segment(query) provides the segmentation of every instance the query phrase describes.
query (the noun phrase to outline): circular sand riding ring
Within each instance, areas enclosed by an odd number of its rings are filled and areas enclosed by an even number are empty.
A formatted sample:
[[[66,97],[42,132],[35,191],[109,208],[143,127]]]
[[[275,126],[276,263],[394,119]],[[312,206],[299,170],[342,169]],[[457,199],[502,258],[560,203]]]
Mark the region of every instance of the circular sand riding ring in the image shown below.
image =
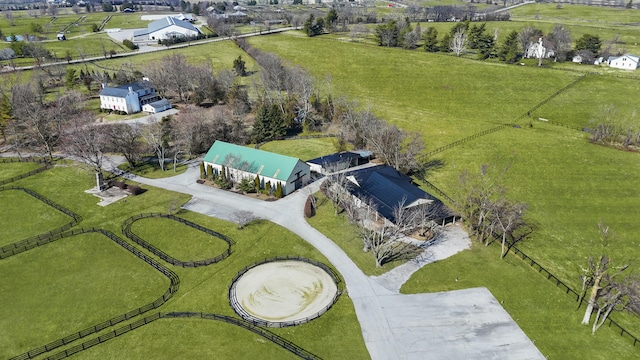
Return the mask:
[[[269,327],[285,327],[305,323],[322,315],[336,302],[339,295],[337,284],[340,280],[323,264],[313,264],[307,259],[269,260],[251,267],[237,274],[229,290],[230,303],[236,313],[244,319],[257,325]]]

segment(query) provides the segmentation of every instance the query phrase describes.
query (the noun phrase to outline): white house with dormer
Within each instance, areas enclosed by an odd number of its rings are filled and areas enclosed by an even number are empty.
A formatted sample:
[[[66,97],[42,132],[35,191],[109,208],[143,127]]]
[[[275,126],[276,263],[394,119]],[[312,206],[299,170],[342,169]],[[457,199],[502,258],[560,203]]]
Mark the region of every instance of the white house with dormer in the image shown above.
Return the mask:
[[[640,63],[640,57],[629,54],[625,54],[617,57],[612,56],[608,58],[607,62],[610,67],[615,68],[626,70],[635,70],[639,67]]]
[[[166,99],[161,99],[149,81],[141,81],[116,87],[109,87],[104,84],[100,94],[101,109],[116,111],[121,111],[130,114],[145,111],[155,113],[171,108],[171,106]]]

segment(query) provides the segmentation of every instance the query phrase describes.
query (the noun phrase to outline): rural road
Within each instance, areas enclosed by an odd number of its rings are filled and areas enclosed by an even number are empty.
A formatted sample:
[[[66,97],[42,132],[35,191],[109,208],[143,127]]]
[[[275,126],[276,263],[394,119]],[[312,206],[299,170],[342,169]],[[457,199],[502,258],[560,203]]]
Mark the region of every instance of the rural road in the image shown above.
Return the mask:
[[[347,292],[353,303],[366,346],[373,360],[401,359],[544,359],[544,357],[486,288],[477,288],[448,292],[407,295],[398,293],[399,286],[420,267],[409,263],[402,268],[379,277],[370,277],[364,274],[342,250],[332,241],[307,223],[303,215],[303,208],[307,196],[305,191],[298,191],[276,202],[267,202],[196,183],[199,176],[199,161],[191,162],[188,169],[184,174],[162,179],[149,179],[127,174],[122,174],[131,180],[147,185],[191,195],[192,199],[183,208],[207,215],[233,221],[234,211],[250,209],[256,216],[276,223],[292,231],[312,245],[328,258],[345,280]],[[115,166],[124,159],[113,156],[108,167],[114,172],[119,172]],[[464,242],[462,230],[454,228],[448,235]],[[321,180],[309,185],[314,190],[318,190]],[[448,256],[446,245],[437,256]]]

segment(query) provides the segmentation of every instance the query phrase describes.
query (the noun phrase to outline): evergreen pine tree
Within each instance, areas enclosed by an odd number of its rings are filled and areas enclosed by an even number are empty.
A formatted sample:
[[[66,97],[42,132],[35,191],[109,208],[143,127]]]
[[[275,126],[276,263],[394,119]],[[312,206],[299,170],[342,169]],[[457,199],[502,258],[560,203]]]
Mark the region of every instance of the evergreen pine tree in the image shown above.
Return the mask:
[[[284,194],[283,193],[283,189],[281,183],[282,182],[277,182],[275,193],[275,197],[278,198],[282,198]]]
[[[254,178],[255,187],[256,191],[259,191],[261,188],[261,182],[259,176],[260,175],[256,175],[255,180]]]

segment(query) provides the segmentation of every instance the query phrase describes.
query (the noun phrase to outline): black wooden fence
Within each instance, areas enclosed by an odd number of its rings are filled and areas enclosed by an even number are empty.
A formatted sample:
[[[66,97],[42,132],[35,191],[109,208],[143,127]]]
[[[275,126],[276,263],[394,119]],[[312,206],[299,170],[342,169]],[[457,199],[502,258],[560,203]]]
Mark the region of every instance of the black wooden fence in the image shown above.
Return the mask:
[[[588,301],[584,299],[581,299],[581,295],[550,272],[530,257],[513,245],[510,250],[517,256],[518,256],[532,267],[545,276],[548,280],[552,281],[555,285],[563,290],[566,294],[570,295],[580,302],[579,306],[587,305]],[[640,341],[640,340],[608,316],[607,322],[609,327],[613,326],[617,328],[621,336],[628,336],[633,342],[634,348]]]
[[[298,256],[277,256],[277,257],[265,259],[254,263],[245,267],[236,273],[232,280],[228,291],[229,301],[231,306],[238,315],[246,321],[256,326],[278,328],[293,326],[303,324],[315,319],[328,311],[337,301],[342,292],[340,288],[341,279],[333,269],[322,263],[314,260]],[[303,319],[292,321],[272,322],[257,318],[245,311],[239,302],[236,296],[235,287],[238,279],[248,271],[255,267],[266,263],[280,261],[288,261],[286,260],[302,261],[319,267],[325,271],[332,279],[337,286],[338,290],[329,304],[317,312]]]
[[[46,358],[46,360],[58,360],[63,359],[127,333],[140,327],[160,319],[185,318],[196,318],[219,321],[241,327],[254,333],[289,351],[303,359],[319,359],[321,358],[288,340],[285,339],[273,333],[242,320],[227,316],[218,314],[208,314],[200,312],[172,312],[170,313],[157,313],[138,320],[87,341],[64,350]]]
[[[27,157],[29,158],[0,158],[0,163],[28,162],[42,163],[44,165],[39,168],[33,170],[26,173],[20,174],[7,179],[0,180],[0,186],[31,176],[37,174],[46,170],[51,167],[51,163],[43,159],[37,158]]]
[[[235,243],[232,239],[215,231],[189,221],[170,214],[154,213],[142,213],[125,220],[122,226],[122,231],[124,235],[141,246],[168,263],[176,266],[187,267],[197,267],[210,265],[221,261],[227,258],[232,252],[232,248]],[[136,221],[145,218],[165,218],[174,220],[215,237],[219,238],[228,244],[227,250],[215,257],[202,260],[190,261],[184,261],[178,260],[152,245],[131,231],[131,226]]]
[[[58,228],[48,232],[28,238],[0,248],[0,260],[25,251],[52,241],[51,238],[68,230],[82,220],[81,216],[43,196],[36,192],[27,188],[10,186],[12,187],[4,187],[0,188],[0,191],[13,190],[23,191],[41,201],[72,218],[72,221]]]
[[[170,280],[170,285],[163,295],[153,302],[93,326],[67,336],[19,355],[11,358],[13,360],[30,359],[52,350],[68,344],[92,334],[97,333],[105,329],[149,311],[158,308],[172,297],[174,293],[178,291],[180,283],[179,277],[172,271],[156,261],[135,247],[111,232],[103,229],[89,228],[91,229],[77,229],[63,234],[59,234],[49,239],[46,243],[66,237],[87,233],[99,233],[107,237],[160,272]]]

